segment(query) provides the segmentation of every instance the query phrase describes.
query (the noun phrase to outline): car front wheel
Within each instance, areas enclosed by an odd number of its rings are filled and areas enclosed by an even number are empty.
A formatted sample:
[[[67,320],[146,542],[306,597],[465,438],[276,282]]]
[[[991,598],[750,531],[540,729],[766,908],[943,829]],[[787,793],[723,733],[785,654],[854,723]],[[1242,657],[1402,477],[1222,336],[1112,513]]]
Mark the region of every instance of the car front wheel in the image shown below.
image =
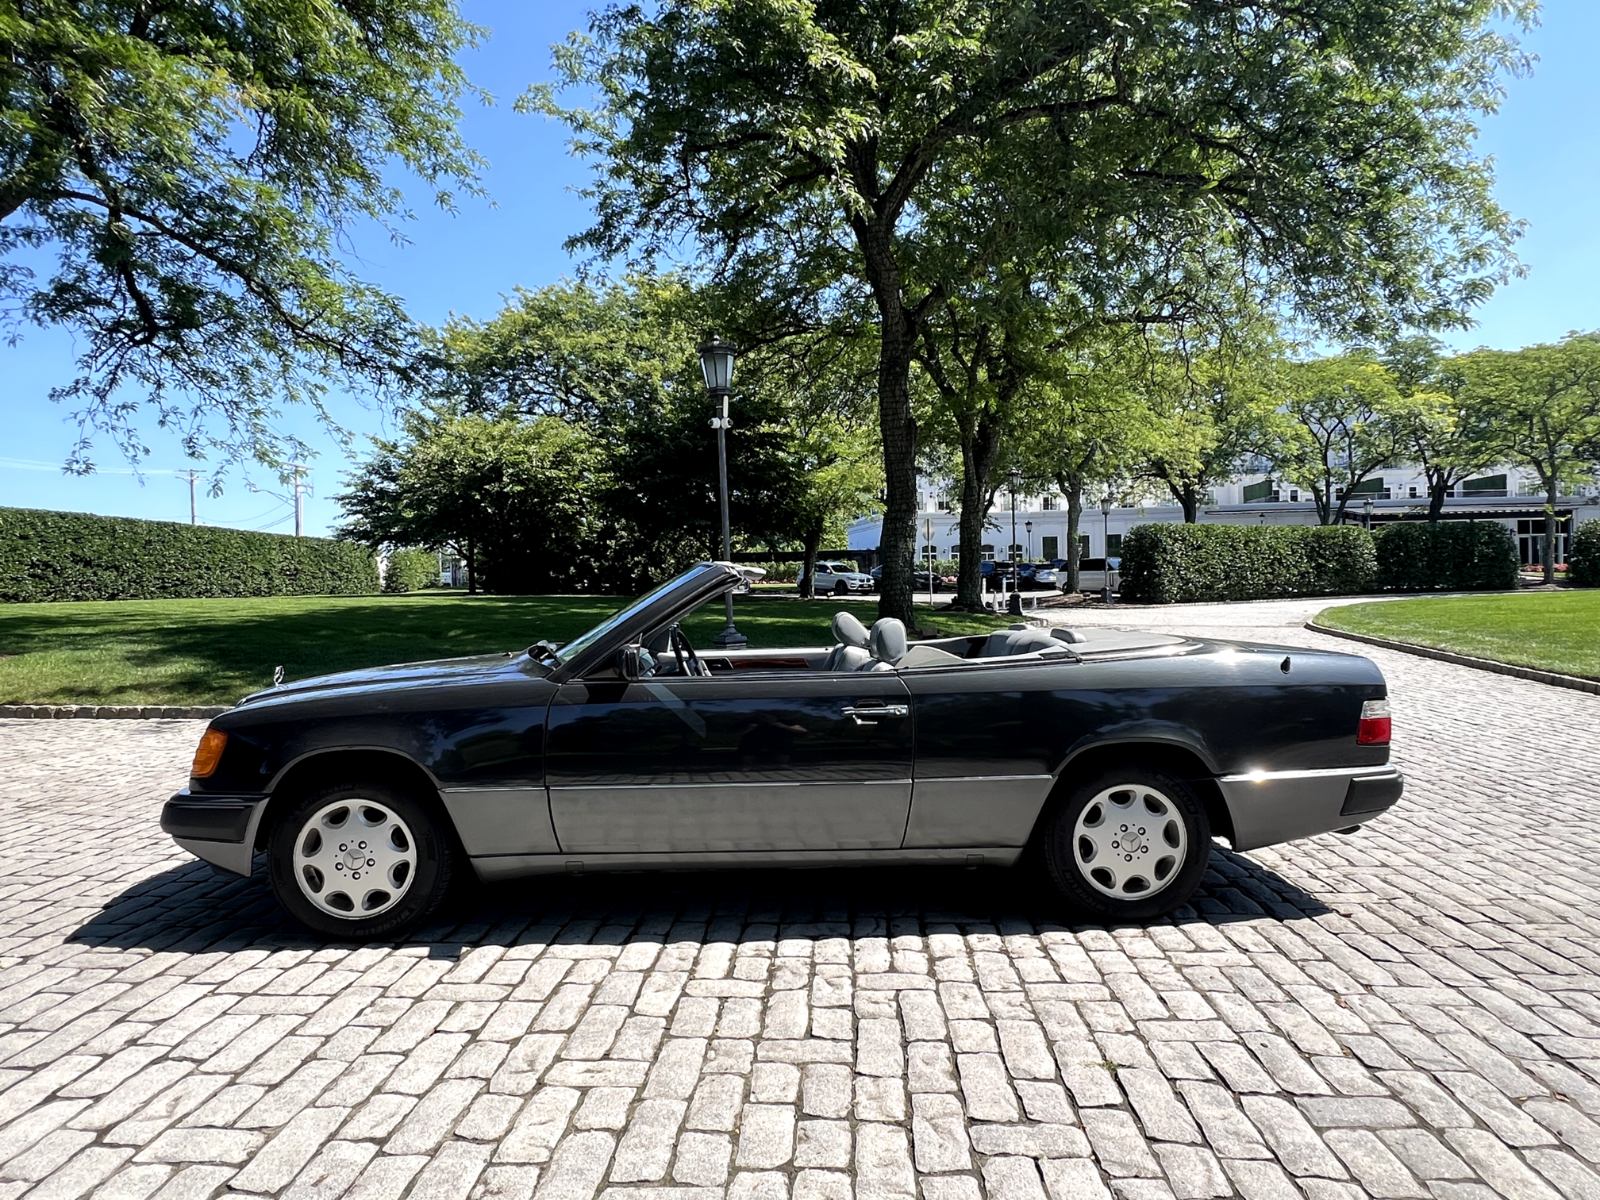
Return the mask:
[[[319,934],[349,940],[381,939],[402,935],[417,927],[436,910],[451,885],[455,852],[446,831],[428,808],[407,791],[381,780],[358,780],[321,787],[297,802],[274,823],[268,846],[270,880],[280,903],[300,922]]]
[[[1043,865],[1053,887],[1077,910],[1102,922],[1149,920],[1168,914],[1186,902],[1198,886],[1209,862],[1211,833],[1203,803],[1190,785],[1163,769],[1131,764],[1102,771],[1080,783],[1050,815],[1042,832]]]

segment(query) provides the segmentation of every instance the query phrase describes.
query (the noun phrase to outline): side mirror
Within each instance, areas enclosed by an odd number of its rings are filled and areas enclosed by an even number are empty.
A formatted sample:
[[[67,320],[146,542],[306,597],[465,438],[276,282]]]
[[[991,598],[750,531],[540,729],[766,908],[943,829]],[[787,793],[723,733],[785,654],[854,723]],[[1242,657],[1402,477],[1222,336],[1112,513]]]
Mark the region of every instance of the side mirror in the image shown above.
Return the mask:
[[[615,666],[620,679],[632,681],[641,678],[643,671],[641,657],[641,647],[637,644],[631,644],[623,647],[617,651]]]

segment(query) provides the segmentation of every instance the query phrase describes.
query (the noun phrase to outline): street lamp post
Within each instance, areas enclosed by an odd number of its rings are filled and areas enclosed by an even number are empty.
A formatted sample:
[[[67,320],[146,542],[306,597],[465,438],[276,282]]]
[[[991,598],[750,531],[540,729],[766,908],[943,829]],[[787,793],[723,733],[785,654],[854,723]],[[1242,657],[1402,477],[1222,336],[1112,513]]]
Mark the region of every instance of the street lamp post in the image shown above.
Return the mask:
[[[1101,500],[1100,506],[1103,516],[1103,548],[1105,552],[1103,559],[1104,566],[1103,575],[1102,602],[1108,606],[1112,605],[1112,594],[1110,582],[1109,543],[1109,514],[1113,505],[1113,496],[1109,489]]]
[[[1008,612],[1013,615],[1020,615],[1021,611],[1020,585],[1018,567],[1016,534],[1017,530],[1016,513],[1017,491],[1021,482],[1020,476],[1013,471],[1008,478],[1008,485],[1010,493],[1011,525],[1011,534],[1008,555],[1010,574],[1010,589],[1008,599]]]
[[[725,561],[731,561],[731,538],[726,440],[726,432],[731,426],[729,415],[729,402],[736,349],[714,334],[698,348],[706,388],[713,400],[719,402],[719,413],[711,418],[711,426],[716,430],[719,462],[719,486],[723,552]],[[729,649],[744,648],[748,640],[735,629],[732,590],[725,595],[726,613],[725,628],[712,639],[714,645]]]
[[[1374,502],[1370,495],[1364,499],[1363,504],[1364,527],[1369,532],[1371,531],[1374,508]]]
[[[1025,530],[1027,534],[1027,540],[1026,561],[1032,562],[1031,535],[1033,524],[1032,520],[1027,520],[1024,524]]]

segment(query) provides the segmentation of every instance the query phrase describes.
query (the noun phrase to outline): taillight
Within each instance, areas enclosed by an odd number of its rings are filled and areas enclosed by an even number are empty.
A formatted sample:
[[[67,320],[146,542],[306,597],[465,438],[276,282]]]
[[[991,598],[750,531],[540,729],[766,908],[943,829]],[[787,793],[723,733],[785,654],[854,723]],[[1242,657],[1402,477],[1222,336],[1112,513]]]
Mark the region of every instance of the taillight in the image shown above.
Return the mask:
[[[1357,740],[1358,745],[1388,745],[1391,740],[1391,720],[1389,702],[1385,699],[1380,700],[1368,700],[1364,702],[1358,727]]]

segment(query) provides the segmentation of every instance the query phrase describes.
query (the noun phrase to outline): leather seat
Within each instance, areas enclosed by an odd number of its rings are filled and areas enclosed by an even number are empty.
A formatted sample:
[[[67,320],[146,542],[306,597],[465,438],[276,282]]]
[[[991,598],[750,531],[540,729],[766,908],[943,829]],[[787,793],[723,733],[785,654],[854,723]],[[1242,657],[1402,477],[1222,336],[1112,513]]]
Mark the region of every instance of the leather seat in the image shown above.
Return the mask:
[[[1040,628],[1026,627],[1021,629],[998,631],[990,634],[980,657],[998,657],[1032,653],[1063,648],[1063,639],[1056,638],[1050,631]]]
[[[869,648],[870,634],[866,627],[852,613],[841,611],[835,614],[832,620],[832,627],[837,644],[824,661],[821,669],[825,671],[857,671],[873,663],[873,656]]]
[[[885,617],[875,622],[870,632],[869,641],[871,661],[856,669],[864,671],[891,671],[907,653],[908,641],[905,625],[898,619]]]

